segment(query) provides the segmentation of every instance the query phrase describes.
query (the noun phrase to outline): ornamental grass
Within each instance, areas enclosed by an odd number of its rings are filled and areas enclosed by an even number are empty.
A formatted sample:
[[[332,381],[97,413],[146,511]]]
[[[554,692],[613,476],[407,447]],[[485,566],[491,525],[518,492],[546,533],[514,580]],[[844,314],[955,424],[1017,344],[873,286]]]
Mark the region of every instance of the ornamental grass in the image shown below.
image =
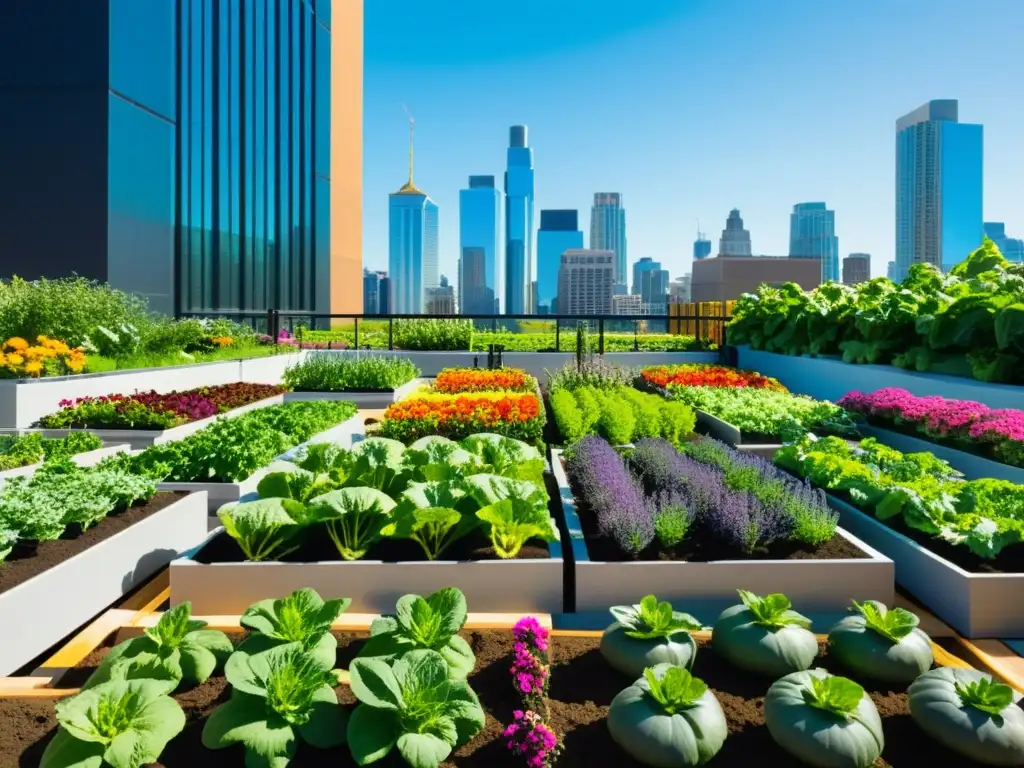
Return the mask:
[[[544,410],[536,394],[511,392],[483,392],[458,395],[424,392],[388,406],[381,424],[380,436],[411,442],[425,436],[435,434],[458,440],[471,434],[486,432],[499,434],[528,442],[535,442],[541,440],[545,419]]]
[[[449,368],[439,372],[434,382],[434,390],[439,393],[450,394],[505,391],[506,392],[535,392],[537,385],[536,379],[519,369],[487,369],[465,368]]]

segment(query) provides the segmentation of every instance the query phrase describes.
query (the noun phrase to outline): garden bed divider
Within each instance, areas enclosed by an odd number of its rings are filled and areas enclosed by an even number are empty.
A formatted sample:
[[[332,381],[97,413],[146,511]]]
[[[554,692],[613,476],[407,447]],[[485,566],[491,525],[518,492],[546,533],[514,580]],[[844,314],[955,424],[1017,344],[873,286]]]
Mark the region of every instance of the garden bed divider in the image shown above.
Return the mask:
[[[392,390],[375,392],[359,391],[316,392],[309,391],[291,392],[284,394],[284,402],[328,400],[343,400],[355,403],[359,409],[384,409],[392,403],[400,401],[420,387],[430,383],[431,379],[423,378],[416,378]]]
[[[1024,638],[1024,574],[971,573],[933,553],[928,549],[843,500],[828,493],[828,504],[840,513],[840,524],[883,553],[895,563],[896,581],[937,616],[967,638]]]

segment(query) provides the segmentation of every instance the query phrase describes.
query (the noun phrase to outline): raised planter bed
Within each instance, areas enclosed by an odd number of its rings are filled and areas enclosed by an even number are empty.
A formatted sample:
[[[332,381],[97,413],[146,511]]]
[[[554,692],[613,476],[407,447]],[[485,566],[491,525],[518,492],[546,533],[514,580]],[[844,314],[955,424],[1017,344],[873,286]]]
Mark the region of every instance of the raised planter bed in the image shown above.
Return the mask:
[[[840,513],[842,526],[895,562],[895,580],[937,616],[968,638],[1024,638],[1024,573],[976,573],[965,570],[843,500],[829,494],[829,504]]]
[[[79,466],[84,467],[94,466],[104,459],[130,449],[128,444],[112,444],[98,449],[77,454],[70,457],[73,462]],[[8,479],[15,477],[32,476],[44,463],[43,462],[0,472],[0,486]]]
[[[870,425],[864,425],[859,428],[865,437],[874,437],[882,443],[905,453],[928,452],[947,462],[955,469],[964,474],[965,479],[996,478],[1024,485],[1024,468],[1011,466],[994,460],[922,438]]]
[[[818,399],[836,401],[849,391],[856,390],[872,392],[882,388],[892,387],[905,389],[918,396],[938,395],[946,398],[981,402],[993,408],[1020,408],[1024,398],[1024,387],[1007,384],[994,384],[961,377],[904,370],[891,366],[850,364],[834,358],[791,356],[753,350],[746,346],[738,346],[738,367],[756,370],[764,375],[776,378],[794,393],[806,394]]]
[[[681,607],[705,621],[712,621],[722,609],[734,603],[737,589],[755,589],[761,594],[778,592],[786,594],[803,613],[832,620],[845,612],[852,600],[874,599],[892,606],[894,595],[894,562],[853,533],[840,528],[836,535],[843,538],[840,547],[863,556],[837,559],[723,560],[704,562],[667,561],[596,561],[591,559],[573,492],[561,460],[561,450],[552,451],[552,467],[559,491],[562,513],[571,544],[575,607],[578,612],[604,611],[613,606],[636,602],[637,596],[652,593]]]
[[[369,391],[308,392],[289,392],[284,397],[285,402],[321,400],[346,400],[354,403],[361,409],[382,409],[394,402],[400,401],[420,387],[430,383],[431,379],[417,378],[393,390]]]
[[[207,495],[211,529],[219,524],[215,516],[216,510],[225,503],[236,502],[248,494],[254,493],[259,482],[268,471],[264,467],[241,481],[228,483],[216,482],[162,482],[157,487],[162,491],[179,491],[192,493],[205,492]],[[358,413],[348,420],[314,436],[309,440],[277,458],[284,459],[293,456],[305,445],[326,442],[336,442],[347,448],[363,434],[363,418]]]
[[[158,494],[147,505],[134,507],[119,515],[111,516],[77,538],[42,543],[34,557],[9,560],[0,571],[0,626],[7,628],[0,650],[0,675],[10,674],[65,637],[182,553],[196,546],[207,533],[206,500],[202,494],[180,495]]]
[[[701,432],[741,451],[761,456],[770,460],[783,445],[777,440],[761,439],[745,437],[739,428],[713,415],[698,409],[694,409],[698,428]]]

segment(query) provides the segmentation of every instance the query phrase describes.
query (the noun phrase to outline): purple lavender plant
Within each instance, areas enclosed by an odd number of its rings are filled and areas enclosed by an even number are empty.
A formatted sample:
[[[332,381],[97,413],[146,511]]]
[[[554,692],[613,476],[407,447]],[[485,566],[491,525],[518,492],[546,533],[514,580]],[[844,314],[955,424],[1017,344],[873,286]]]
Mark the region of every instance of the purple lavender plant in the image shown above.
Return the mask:
[[[743,491],[737,492],[725,489],[720,497],[714,514],[709,517],[707,521],[712,531],[721,539],[747,554],[751,554],[759,548],[764,547],[776,540],[787,537],[791,530],[790,521],[780,509],[763,506],[751,493]]]
[[[589,436],[579,441],[567,455],[567,467],[578,493],[596,517],[599,532],[615,541],[626,554],[636,557],[654,540],[655,532],[650,505],[638,480],[632,476],[618,452],[601,437]]]

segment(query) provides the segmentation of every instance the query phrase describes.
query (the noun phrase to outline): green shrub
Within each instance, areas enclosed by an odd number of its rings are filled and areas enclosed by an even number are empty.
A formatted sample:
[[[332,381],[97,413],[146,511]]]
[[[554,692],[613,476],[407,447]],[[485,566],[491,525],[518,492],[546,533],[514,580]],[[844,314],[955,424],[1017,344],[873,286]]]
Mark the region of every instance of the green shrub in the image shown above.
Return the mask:
[[[453,319],[412,319],[408,320],[398,320],[394,322],[393,341],[395,348],[407,350],[450,351],[469,350],[472,345],[474,327],[471,320]]]
[[[567,390],[557,390],[550,395],[550,402],[556,423],[563,440],[567,442],[574,442],[584,435],[583,417],[577,404],[576,397]]]
[[[597,397],[600,404],[601,413],[597,423],[598,432],[613,445],[621,445],[631,442],[636,430],[636,421],[631,406],[616,392],[598,392]]]
[[[632,411],[635,421],[633,441],[644,437],[661,437],[663,433],[663,412],[661,406],[661,398],[643,393],[631,388],[623,388],[617,392],[628,405]]]
[[[696,423],[696,414],[692,408],[682,403],[667,401],[663,401],[660,405],[662,424],[662,437],[677,445],[689,436],[693,434]],[[658,396],[649,395],[653,398]]]
[[[597,398],[598,390],[590,387],[582,387],[572,392],[577,402],[582,418],[582,426],[583,434],[589,434],[594,431],[594,427],[601,415],[601,406]]]
[[[420,371],[409,359],[372,355],[374,356],[352,357],[347,355],[327,353],[323,354],[312,354],[302,362],[286,369],[282,383],[296,391],[315,392],[374,391],[395,389],[420,376]]]

